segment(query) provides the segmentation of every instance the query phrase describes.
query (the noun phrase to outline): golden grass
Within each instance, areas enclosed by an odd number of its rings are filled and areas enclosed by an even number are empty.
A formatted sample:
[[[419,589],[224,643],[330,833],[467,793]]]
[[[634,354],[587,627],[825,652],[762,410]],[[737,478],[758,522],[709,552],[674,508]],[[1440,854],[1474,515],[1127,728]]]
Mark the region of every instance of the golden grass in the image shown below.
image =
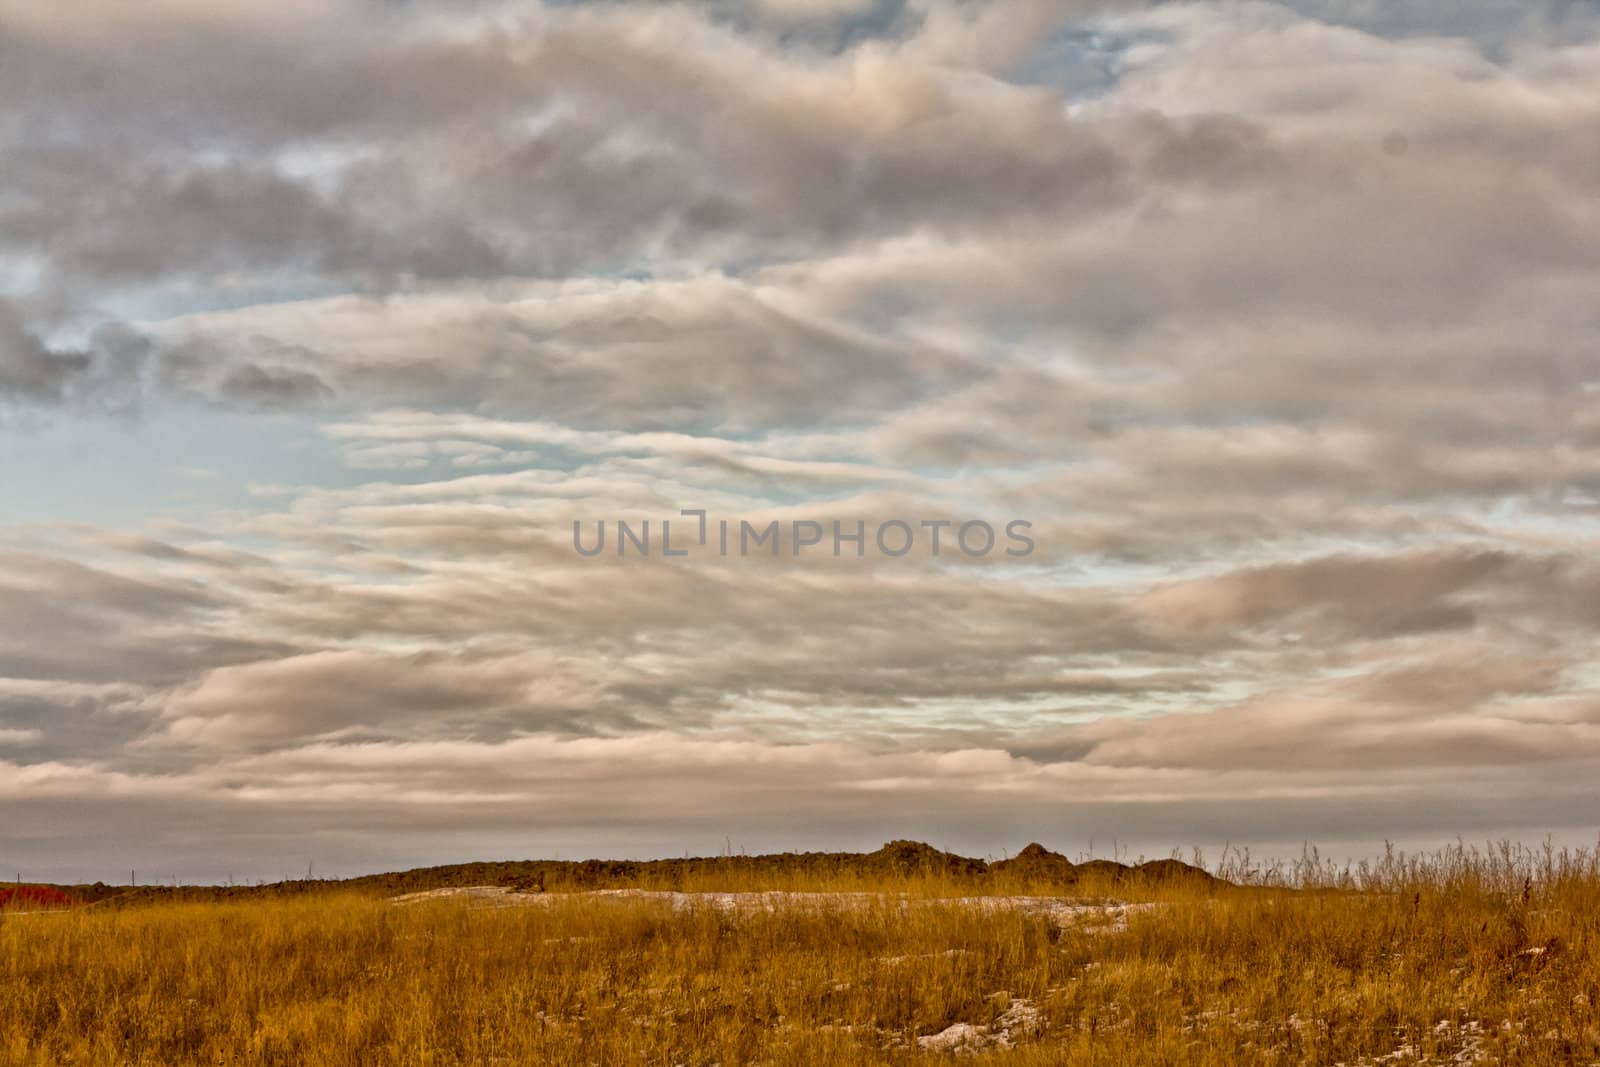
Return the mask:
[[[1391,857],[1371,868],[1337,872],[1312,862],[1286,874],[1234,868],[1235,879],[1281,883],[1243,888],[1122,890],[1154,903],[1120,925],[1054,924],[1044,915],[939,901],[962,886],[881,884],[882,898],[759,909],[673,908],[659,900],[553,894],[527,907],[480,909],[453,900],[404,906],[346,893],[278,901],[163,905],[0,917],[0,1063],[8,1065],[447,1065],[470,1064],[828,1065],[934,1063],[948,1057],[917,1042],[957,1024],[971,1024],[968,1063],[1017,1065],[1510,1063],[1540,1065],[1600,1062],[1600,870],[1590,856],[1454,850],[1418,862]]]

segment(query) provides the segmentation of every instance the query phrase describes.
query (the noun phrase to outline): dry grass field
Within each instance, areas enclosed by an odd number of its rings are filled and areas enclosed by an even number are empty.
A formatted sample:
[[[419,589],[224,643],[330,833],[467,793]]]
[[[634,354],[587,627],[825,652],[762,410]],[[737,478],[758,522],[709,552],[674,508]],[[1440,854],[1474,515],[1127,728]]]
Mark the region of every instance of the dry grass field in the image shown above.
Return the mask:
[[[1226,884],[1118,882],[1041,900],[1040,886],[929,875],[838,886],[711,879],[665,891],[510,892],[506,889],[428,891],[402,900],[356,889],[202,902],[114,899],[72,910],[0,912],[0,1062],[9,1065],[350,1065],[829,1065],[961,1062],[983,1065],[1600,1063],[1600,868],[1592,855],[1456,849],[1419,860],[1391,856],[1369,867],[1336,871],[1314,862],[1265,873],[1236,861]]]

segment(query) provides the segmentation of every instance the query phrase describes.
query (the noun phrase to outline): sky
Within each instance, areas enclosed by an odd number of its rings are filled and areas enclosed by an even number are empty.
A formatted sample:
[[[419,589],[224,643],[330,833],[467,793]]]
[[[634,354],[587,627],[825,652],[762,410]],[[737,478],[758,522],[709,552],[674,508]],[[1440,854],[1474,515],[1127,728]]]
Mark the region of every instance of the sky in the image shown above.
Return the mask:
[[[0,0],[0,872],[36,880],[249,880],[347,874],[474,859],[870,849],[894,837],[995,857],[1036,840],[1071,856],[1296,855],[1308,844],[1333,857],[1501,838],[1593,845],[1600,822],[1600,33],[1594,4],[1465,0],[1147,3],[1110,0],[796,0],[517,4],[470,0],[87,0],[67,5]],[[716,551],[718,522],[780,525],[778,551]],[[619,521],[654,532],[650,554],[617,553]],[[992,551],[952,542],[964,523],[989,523]]]

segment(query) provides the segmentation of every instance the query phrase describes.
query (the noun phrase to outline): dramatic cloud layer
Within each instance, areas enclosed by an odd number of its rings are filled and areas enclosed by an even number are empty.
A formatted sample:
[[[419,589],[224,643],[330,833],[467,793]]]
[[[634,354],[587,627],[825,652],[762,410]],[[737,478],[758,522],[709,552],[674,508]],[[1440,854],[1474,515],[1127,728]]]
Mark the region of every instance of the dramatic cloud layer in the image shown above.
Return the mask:
[[[268,876],[496,856],[869,846],[899,835],[992,853],[1038,838],[1071,851],[1114,840],[1150,852],[1233,841],[1280,851],[1507,834],[1593,839],[1600,777],[1600,317],[1600,21],[1584,5],[1295,3],[883,0],[561,4],[0,0],[0,456],[9,471],[0,547],[0,859],[39,877]],[[661,522],[684,544],[697,530],[682,509],[784,530],[779,555],[659,557]],[[654,527],[655,559],[616,558],[616,520]],[[915,528],[915,551],[886,559],[872,533],[893,518]],[[972,518],[995,525],[997,550],[973,559],[955,539]],[[573,551],[573,522],[612,534],[598,558]],[[1032,555],[1006,557],[1009,520],[1031,521]],[[821,545],[793,554],[793,523],[817,522]],[[944,521],[945,551],[933,559],[921,521]],[[867,540],[833,551],[833,522]]]

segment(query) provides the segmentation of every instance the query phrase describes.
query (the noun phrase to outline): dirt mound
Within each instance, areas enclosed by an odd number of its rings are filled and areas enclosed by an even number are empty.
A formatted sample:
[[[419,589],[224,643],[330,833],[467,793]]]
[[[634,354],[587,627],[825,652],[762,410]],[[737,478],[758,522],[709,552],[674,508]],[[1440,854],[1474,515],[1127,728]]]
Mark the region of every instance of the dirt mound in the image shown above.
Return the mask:
[[[988,865],[991,872],[1033,882],[1072,886],[1078,881],[1078,867],[1064,856],[1052,851],[1037,843],[1030,843],[1013,858],[994,862]]]
[[[1064,889],[1107,888],[1123,887],[1133,884],[1152,886],[1191,885],[1206,886],[1218,880],[1200,868],[1172,859],[1151,861],[1130,865],[1106,859],[1096,859],[1075,863],[1037,843],[1026,846],[1015,858],[989,863],[988,870],[993,874],[1038,885],[1047,885]]]
[[[982,861],[945,852],[923,843],[906,840],[896,840],[863,857],[863,867],[874,873],[880,872],[902,877],[929,876],[978,877],[987,871],[987,865]]]
[[[1173,859],[1144,862],[1133,869],[1134,875],[1149,884],[1164,885],[1192,884],[1206,886],[1218,883],[1218,879],[1201,868]]]

